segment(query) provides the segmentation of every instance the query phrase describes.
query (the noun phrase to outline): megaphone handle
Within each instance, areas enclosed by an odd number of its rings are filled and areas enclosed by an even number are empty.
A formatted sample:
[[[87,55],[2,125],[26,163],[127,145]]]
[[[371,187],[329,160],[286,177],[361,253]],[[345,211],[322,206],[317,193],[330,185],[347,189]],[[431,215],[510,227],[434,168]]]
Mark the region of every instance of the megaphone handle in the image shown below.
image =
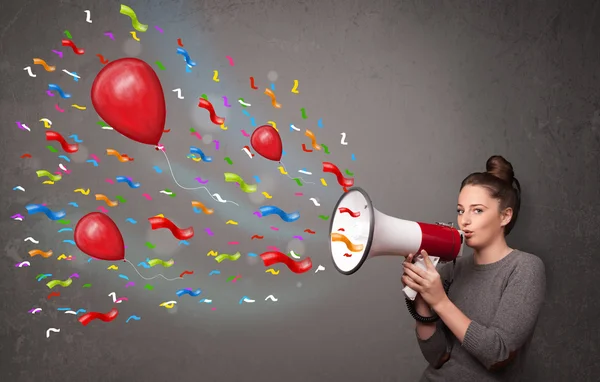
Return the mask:
[[[407,286],[403,289],[404,295],[412,301],[414,301],[418,293],[411,288]],[[422,269],[425,270],[427,269],[424,259],[422,255],[418,255],[415,259],[414,265],[415,264]],[[435,267],[439,261],[439,257],[434,257],[430,256],[430,259],[434,265]]]

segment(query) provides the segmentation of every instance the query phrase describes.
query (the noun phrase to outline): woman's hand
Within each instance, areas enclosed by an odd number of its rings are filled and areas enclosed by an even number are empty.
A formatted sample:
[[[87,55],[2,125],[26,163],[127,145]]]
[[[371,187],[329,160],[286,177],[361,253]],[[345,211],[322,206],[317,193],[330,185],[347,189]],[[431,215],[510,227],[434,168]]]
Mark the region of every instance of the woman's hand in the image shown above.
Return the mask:
[[[402,283],[420,294],[425,302],[435,310],[436,306],[447,298],[447,296],[443,287],[441,277],[434,266],[425,250],[421,250],[421,254],[424,258],[427,270],[424,270],[412,263],[413,255],[409,255],[404,263],[404,270],[405,274],[402,277]]]
[[[406,271],[406,264],[412,264],[413,258],[414,258],[414,254],[411,253],[406,257],[404,262],[403,263],[404,268],[404,272],[401,278],[401,281],[404,287],[408,286],[407,285],[405,281],[406,276],[407,278]]]

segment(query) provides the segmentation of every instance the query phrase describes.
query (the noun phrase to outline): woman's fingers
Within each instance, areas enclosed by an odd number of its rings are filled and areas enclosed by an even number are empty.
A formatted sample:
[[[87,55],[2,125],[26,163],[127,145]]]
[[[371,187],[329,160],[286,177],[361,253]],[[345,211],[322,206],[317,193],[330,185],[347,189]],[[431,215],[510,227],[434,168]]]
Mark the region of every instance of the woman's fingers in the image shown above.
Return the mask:
[[[403,281],[405,284],[405,286],[407,286],[415,291],[420,293],[421,291],[421,286],[413,281],[410,277],[406,276],[403,276]]]
[[[413,280],[413,281],[418,282],[423,278],[417,274],[407,267],[404,272],[405,272],[405,274]]]
[[[419,276],[423,278],[426,278],[427,276],[427,271],[422,269],[422,268],[417,265],[413,264],[406,264],[405,269],[409,269],[415,273]]]

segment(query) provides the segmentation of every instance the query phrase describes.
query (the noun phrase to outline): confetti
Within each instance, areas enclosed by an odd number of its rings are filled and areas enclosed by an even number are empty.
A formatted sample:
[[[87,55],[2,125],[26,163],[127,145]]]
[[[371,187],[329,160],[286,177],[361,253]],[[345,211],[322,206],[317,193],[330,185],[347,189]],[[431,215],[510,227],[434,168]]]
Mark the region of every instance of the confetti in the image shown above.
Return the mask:
[[[287,213],[275,206],[263,206],[259,208],[259,209],[262,216],[266,216],[275,214],[279,216],[283,221],[288,223],[296,221],[300,218],[300,212],[296,211],[291,213]]]
[[[298,88],[298,80],[294,80],[294,85],[291,91],[292,93],[297,94],[299,93]]]
[[[179,228],[170,220],[166,218],[162,217],[152,217],[148,219],[152,230],[163,229],[167,229],[171,232],[173,236],[179,240],[186,240],[192,238],[194,235],[194,231],[193,227],[189,227],[184,229]]]
[[[341,143],[343,145],[347,145],[349,144],[345,141],[346,137],[346,133],[344,132],[342,132],[341,135],[342,136],[340,144]]]
[[[58,333],[60,332],[60,329],[56,328],[51,328],[47,329],[46,333],[46,337],[49,338],[51,332]]]
[[[118,315],[118,311],[115,307],[108,312],[108,313],[104,314],[97,312],[90,312],[85,314],[78,318],[78,320],[81,324],[85,326],[89,324],[93,320],[97,319],[101,320],[105,322],[110,322],[114,320]]]
[[[132,27],[137,31],[142,32],[146,32],[148,28],[148,25],[140,23],[138,20],[136,15],[133,9],[125,5],[121,4],[120,11],[120,13],[127,16],[131,18],[132,23]]]
[[[217,263],[220,263],[225,260],[234,261],[238,260],[241,256],[242,255],[238,252],[237,252],[233,255],[225,254],[221,254],[215,257],[215,261],[217,261]]]
[[[226,172],[228,173],[224,173],[225,181],[231,183],[231,182],[235,182],[239,183],[240,187],[241,190],[246,193],[253,193],[257,191],[257,185],[253,184],[254,185],[249,185],[238,175],[234,173],[232,173]]]
[[[203,203],[196,201],[192,201],[191,203],[194,209],[195,212],[197,207],[199,209],[203,212],[208,215],[213,214],[215,210],[207,208]]]
[[[50,66],[43,60],[39,58],[34,58],[33,61],[34,65],[40,65],[48,72],[52,72],[56,70],[56,67],[54,66]]]
[[[188,66],[193,67],[197,65],[196,62],[192,61],[190,58],[189,54],[185,49],[181,48],[177,48],[177,54],[181,55],[183,56],[185,61]],[[183,97],[179,98],[182,99],[183,99]]]
[[[269,89],[265,89],[265,90],[264,94],[270,97],[273,107],[277,108],[281,108],[281,104],[280,104],[277,102],[275,94]]]
[[[64,39],[60,42],[62,42],[62,46],[67,46],[71,47],[74,53],[78,55],[83,55],[85,52],[85,50],[81,48],[78,48],[72,40],[66,39]]]

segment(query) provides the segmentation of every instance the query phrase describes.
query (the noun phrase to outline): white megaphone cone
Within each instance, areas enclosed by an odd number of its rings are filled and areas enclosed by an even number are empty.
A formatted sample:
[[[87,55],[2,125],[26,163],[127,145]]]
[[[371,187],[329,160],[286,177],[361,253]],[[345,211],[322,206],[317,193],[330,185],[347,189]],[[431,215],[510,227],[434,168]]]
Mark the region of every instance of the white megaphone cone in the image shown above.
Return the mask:
[[[346,275],[350,275],[357,271],[367,259],[383,255],[400,256],[406,257],[410,254],[416,254],[424,249],[427,253],[435,266],[439,261],[444,262],[451,261],[462,255],[464,244],[464,233],[446,224],[440,223],[432,224],[410,221],[385,215],[374,208],[370,199],[366,192],[360,188],[356,187],[350,189],[342,195],[335,207],[330,225],[330,248],[334,265],[339,272]],[[414,300],[417,293],[408,286],[402,290],[409,299]],[[422,268],[426,269],[423,259],[419,254],[416,258],[415,263]]]

